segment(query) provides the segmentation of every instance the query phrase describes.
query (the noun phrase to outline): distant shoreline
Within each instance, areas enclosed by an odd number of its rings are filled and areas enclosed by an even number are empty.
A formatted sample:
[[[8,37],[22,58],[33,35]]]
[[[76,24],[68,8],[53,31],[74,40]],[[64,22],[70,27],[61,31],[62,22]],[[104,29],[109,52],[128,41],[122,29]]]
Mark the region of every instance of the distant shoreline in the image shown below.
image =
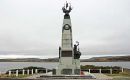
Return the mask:
[[[82,62],[130,62],[130,61],[79,61]],[[35,62],[33,61],[0,61],[1,62]],[[56,62],[51,61],[49,62],[45,62],[47,63],[51,63],[51,62],[55,63],[58,63]],[[37,63],[39,61],[34,61]],[[41,62],[42,63],[40,60],[39,64]],[[44,62],[46,61],[42,61]]]
[[[129,62],[130,60],[130,56],[106,56],[104,57],[94,57],[87,59],[82,59],[79,61],[84,62]],[[32,58],[19,58],[15,59],[0,59],[0,62],[59,62],[59,58],[50,58],[46,59]]]

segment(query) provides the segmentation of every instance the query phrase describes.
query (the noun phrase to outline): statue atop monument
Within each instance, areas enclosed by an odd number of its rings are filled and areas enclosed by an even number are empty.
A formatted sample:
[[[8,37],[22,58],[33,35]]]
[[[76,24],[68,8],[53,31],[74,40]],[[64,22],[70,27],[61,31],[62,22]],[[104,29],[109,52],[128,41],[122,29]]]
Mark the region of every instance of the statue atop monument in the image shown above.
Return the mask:
[[[62,6],[63,13],[68,14],[70,13],[72,9],[71,4],[66,1],[66,2],[64,6],[63,8]]]

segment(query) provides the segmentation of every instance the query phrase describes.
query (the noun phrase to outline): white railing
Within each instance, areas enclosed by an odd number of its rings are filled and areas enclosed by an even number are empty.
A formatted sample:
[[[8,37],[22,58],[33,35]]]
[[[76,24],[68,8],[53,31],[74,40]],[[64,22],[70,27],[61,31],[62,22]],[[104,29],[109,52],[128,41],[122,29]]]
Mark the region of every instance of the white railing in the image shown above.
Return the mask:
[[[104,71],[102,70],[107,70],[111,73],[109,74],[113,74],[113,70],[119,70],[121,69],[82,69],[82,71],[89,71],[87,72],[92,73],[92,70],[95,71],[93,70],[98,71],[93,73],[102,73]],[[124,72],[124,69],[122,67],[121,72]]]
[[[19,76],[21,74],[24,76],[24,75],[28,75],[33,74],[31,75],[35,74],[38,74],[40,70],[41,72],[42,70],[45,71],[46,74],[48,71],[48,69],[34,69],[28,70],[30,69],[24,70],[24,69],[21,71],[22,70],[11,71],[12,70],[8,71],[8,76],[11,76],[12,74],[16,76]],[[82,71],[89,71],[87,72],[92,73],[92,70],[95,71],[93,70],[98,71],[95,73],[100,73],[100,74],[104,71],[102,70],[107,70],[111,73],[109,74],[113,74],[113,70],[118,70],[120,69],[82,69]],[[119,71],[124,72],[124,69],[123,68]],[[0,72],[0,75],[4,73]],[[23,72],[19,74],[20,71]]]
[[[37,74],[39,70],[41,71],[41,70],[45,71],[46,74],[48,71],[48,69],[32,69],[30,71],[29,69],[25,70],[23,68],[22,73],[22,75],[25,75],[25,71],[27,76],[28,75],[33,74],[31,75],[36,74]],[[8,71],[8,74],[10,77],[13,73],[13,75],[18,76],[19,76],[19,70],[13,71],[9,70],[11,71]],[[34,70],[35,70],[35,74],[34,71]],[[30,74],[30,72],[31,72],[31,73]],[[14,74],[14,73],[15,73],[16,74]]]

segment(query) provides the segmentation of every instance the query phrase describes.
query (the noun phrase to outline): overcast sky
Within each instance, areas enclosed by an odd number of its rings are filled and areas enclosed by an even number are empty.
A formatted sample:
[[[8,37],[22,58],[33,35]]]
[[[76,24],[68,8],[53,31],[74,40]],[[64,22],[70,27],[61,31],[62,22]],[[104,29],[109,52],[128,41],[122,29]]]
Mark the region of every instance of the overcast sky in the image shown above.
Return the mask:
[[[0,0],[0,58],[10,58],[31,57],[37,57],[41,58],[52,57],[58,57],[58,48],[61,44],[61,34],[63,19],[63,15],[64,15],[61,9],[64,4],[65,0]],[[72,3],[73,9],[71,13],[70,12],[71,17],[73,34],[73,42],[78,41],[80,42],[80,49],[82,53],[82,58],[87,57],[91,55],[129,55],[130,53],[130,0],[67,0]]]

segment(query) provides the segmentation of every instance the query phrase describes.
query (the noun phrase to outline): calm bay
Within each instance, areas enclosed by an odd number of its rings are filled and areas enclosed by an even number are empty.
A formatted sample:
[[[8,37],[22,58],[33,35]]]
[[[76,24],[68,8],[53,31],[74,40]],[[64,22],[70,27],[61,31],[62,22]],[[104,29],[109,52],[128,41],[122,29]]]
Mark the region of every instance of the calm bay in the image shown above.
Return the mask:
[[[18,69],[31,66],[42,67],[52,69],[52,68],[56,68],[58,66],[58,62],[0,62],[0,72],[4,73],[5,72],[10,69],[14,69],[18,68]],[[130,69],[130,62],[81,62],[81,65],[89,65],[104,66],[120,66],[121,67]]]

